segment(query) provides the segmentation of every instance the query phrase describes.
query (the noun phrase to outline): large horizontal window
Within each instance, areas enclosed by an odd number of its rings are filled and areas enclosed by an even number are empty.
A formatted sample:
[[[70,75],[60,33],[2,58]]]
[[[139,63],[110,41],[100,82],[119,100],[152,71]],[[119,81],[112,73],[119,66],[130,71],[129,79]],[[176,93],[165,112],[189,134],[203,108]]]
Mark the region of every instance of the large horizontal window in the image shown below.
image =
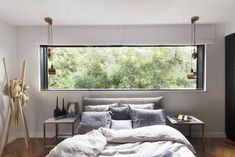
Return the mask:
[[[48,58],[48,50],[49,46],[41,46],[41,89],[44,90],[169,90],[175,90],[188,89],[192,90],[203,89],[204,61],[204,46],[196,46],[198,54],[197,59],[192,59],[191,55],[193,47],[191,46],[56,46],[50,47],[52,50],[52,56],[50,60]],[[187,75],[191,68],[192,67],[197,73],[195,79],[189,79]],[[48,75],[48,69],[52,64],[56,71],[56,75]]]

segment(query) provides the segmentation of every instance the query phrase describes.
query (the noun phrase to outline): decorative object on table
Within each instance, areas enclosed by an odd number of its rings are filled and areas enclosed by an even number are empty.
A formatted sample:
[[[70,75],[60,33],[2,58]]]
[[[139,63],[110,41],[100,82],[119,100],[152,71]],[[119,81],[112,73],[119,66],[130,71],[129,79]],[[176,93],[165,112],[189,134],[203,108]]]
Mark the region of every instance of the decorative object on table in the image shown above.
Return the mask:
[[[76,114],[78,113],[78,103],[76,102],[68,102],[67,109],[68,115],[69,117],[73,117],[77,115]]]
[[[61,116],[66,116],[67,112],[64,107],[64,99],[63,97],[63,102],[62,107]]]
[[[190,122],[194,120],[189,116],[184,114],[178,114],[176,115],[170,115],[170,117],[178,122]]]
[[[28,150],[28,146],[29,136],[27,125],[24,112],[23,109],[26,105],[29,98],[28,91],[29,87],[25,82],[26,62],[26,61],[23,62],[23,66],[22,70],[21,79],[9,80],[7,70],[5,59],[6,58],[3,58],[3,62],[5,74],[5,77],[6,83],[2,94],[8,96],[9,100],[8,110],[6,119],[5,120],[3,132],[1,140],[0,156],[1,156],[6,145],[8,140],[9,128],[11,121],[11,119],[14,119],[17,126],[20,118],[22,123],[25,141],[27,151]]]
[[[51,75],[56,75],[56,70],[53,65],[53,47],[52,49],[53,43],[53,32],[52,28],[53,30],[52,24],[53,26],[53,21],[51,17],[45,17],[44,20],[48,25],[48,45],[52,46],[50,47],[48,47],[47,50],[47,56],[48,60],[52,61],[51,62],[51,65],[49,69],[48,70],[48,74]]]
[[[58,97],[57,95],[56,104],[56,109],[54,111],[54,117],[59,117],[61,115],[61,111],[58,105]]]
[[[188,116],[189,115],[185,115],[179,114],[177,118],[179,120],[185,121],[189,121]]]
[[[187,78],[190,79],[195,79],[197,78],[197,74],[196,70],[193,69],[192,65],[192,61],[196,59],[197,57],[196,42],[196,21],[200,20],[199,19],[199,17],[197,16],[195,16],[191,18],[191,45],[194,47],[192,51],[191,58],[191,68],[188,74],[187,73]]]

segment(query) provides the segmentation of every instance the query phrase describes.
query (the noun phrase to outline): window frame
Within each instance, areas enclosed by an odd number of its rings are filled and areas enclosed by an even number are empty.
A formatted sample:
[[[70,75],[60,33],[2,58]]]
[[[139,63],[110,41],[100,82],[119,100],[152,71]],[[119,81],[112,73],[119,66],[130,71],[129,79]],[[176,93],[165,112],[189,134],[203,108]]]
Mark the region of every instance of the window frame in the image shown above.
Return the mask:
[[[120,89],[48,89],[48,60],[46,55],[47,51],[47,47],[181,47],[192,46],[190,45],[40,45],[40,91],[204,91],[205,89],[205,73],[204,75],[205,69],[205,60],[206,46],[201,44],[202,45],[196,45],[197,47],[198,52],[197,65],[197,72],[196,89],[156,89],[140,89],[124,89],[126,88]]]

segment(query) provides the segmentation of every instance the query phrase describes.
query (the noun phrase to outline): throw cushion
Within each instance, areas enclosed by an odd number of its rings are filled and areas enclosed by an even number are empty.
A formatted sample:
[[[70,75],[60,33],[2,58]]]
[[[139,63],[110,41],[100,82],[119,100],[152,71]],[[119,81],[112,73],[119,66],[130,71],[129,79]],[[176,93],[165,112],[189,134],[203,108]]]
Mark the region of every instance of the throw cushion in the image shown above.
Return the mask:
[[[154,108],[154,104],[152,103],[148,103],[150,104],[120,104],[121,107],[128,107],[128,106],[132,108],[139,109],[148,109],[153,110]]]
[[[162,109],[154,110],[138,109],[131,109],[131,114],[132,126],[133,128],[137,128],[145,126],[158,125],[164,125],[166,124],[165,119],[165,117]]]
[[[129,107],[110,107],[110,113],[112,117],[112,119],[117,120],[126,120],[130,119],[129,112]]]
[[[112,104],[100,105],[91,105],[85,106],[85,111],[88,112],[102,112],[110,110],[109,109],[109,107],[118,107],[118,104],[116,103]]]
[[[94,129],[97,129],[101,127],[110,128],[111,122],[111,114],[110,116],[109,112],[83,112],[81,117],[81,121],[79,126],[78,131],[79,134],[83,134],[88,132]]]
[[[132,129],[132,124],[131,120],[112,120],[111,127],[111,129],[117,130],[124,129]]]

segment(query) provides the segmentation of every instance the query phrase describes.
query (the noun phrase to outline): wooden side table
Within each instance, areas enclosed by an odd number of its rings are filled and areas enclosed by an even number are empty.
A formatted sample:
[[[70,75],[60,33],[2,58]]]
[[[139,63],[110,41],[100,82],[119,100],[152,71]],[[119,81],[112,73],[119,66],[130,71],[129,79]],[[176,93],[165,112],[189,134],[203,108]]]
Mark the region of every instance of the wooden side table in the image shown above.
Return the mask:
[[[44,122],[44,128],[43,126],[44,134],[44,146],[45,148],[49,147],[53,147],[56,145],[52,145],[48,144],[47,140],[46,131],[46,125],[49,124],[54,124],[55,126],[55,136],[53,138],[57,139],[59,137],[69,137],[74,136],[74,128],[76,121],[80,119],[80,115],[77,115],[77,116],[70,118],[72,117],[67,118],[59,119],[58,120],[53,117],[54,118],[50,118],[45,121]],[[59,124],[68,124],[72,125],[71,130],[71,134],[59,134],[58,131]]]
[[[188,116],[190,120],[188,121],[180,121],[175,118],[175,115],[167,115],[166,118],[169,122],[170,124],[174,126],[175,125],[185,125],[189,126],[189,138],[193,137],[192,136],[191,127],[194,126],[199,126],[197,125],[201,126],[201,135],[202,133],[201,138],[203,152],[204,150],[204,146],[205,148],[204,142],[205,144],[204,135],[204,122],[195,117],[190,115]]]

